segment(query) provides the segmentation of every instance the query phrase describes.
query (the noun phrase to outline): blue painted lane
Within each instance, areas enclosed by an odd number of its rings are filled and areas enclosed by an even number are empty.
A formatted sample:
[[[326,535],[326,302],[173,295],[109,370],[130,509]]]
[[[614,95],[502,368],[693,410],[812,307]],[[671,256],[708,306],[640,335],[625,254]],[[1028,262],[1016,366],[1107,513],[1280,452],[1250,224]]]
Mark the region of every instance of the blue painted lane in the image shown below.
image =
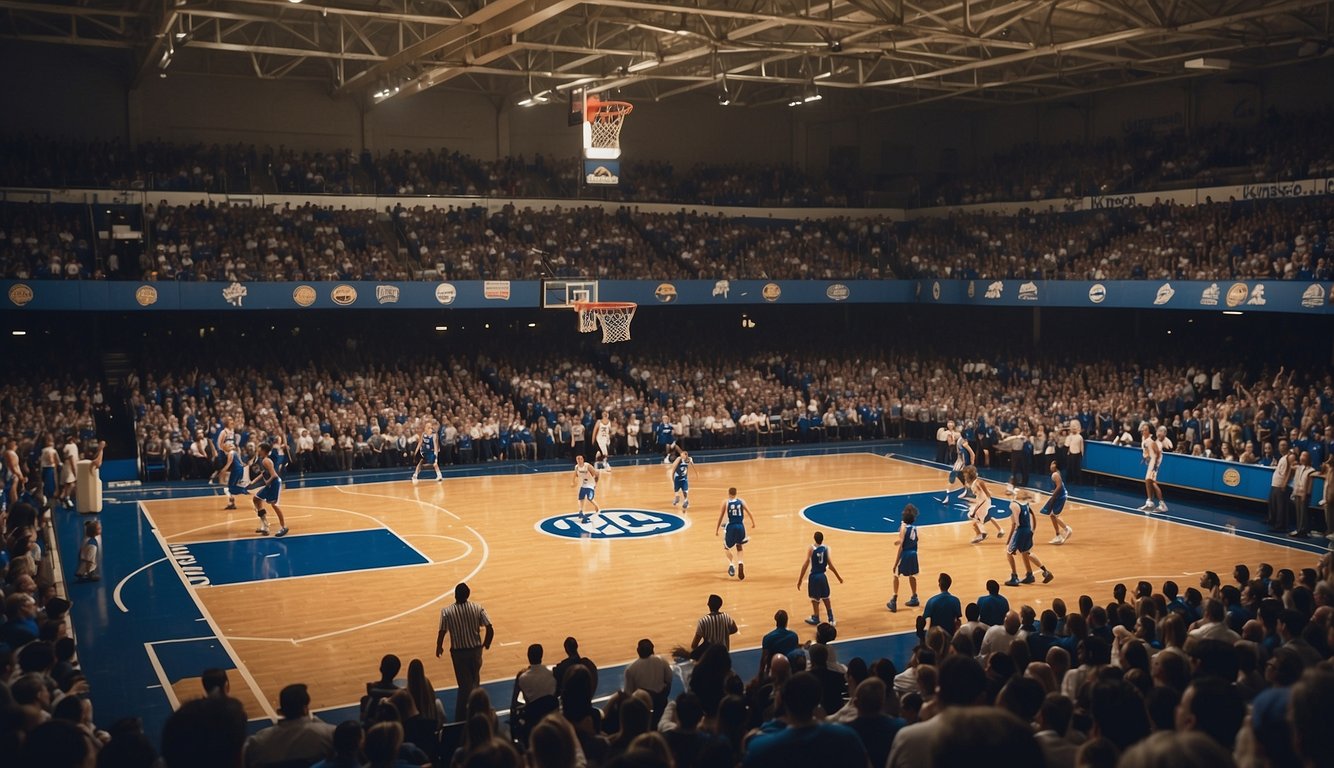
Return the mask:
[[[974,500],[962,498],[957,490],[947,496],[941,492],[923,492],[837,500],[818,503],[805,508],[802,513],[808,520],[817,525],[840,530],[867,533],[896,533],[900,528],[902,510],[911,503],[919,510],[917,525],[924,526],[959,523],[967,520],[967,514]],[[992,498],[991,515],[998,519],[1008,518],[1011,514],[1009,497],[1001,496]]]
[[[428,560],[391,531],[383,528],[355,531],[228,540],[172,545],[172,554],[196,586],[213,586],[372,569],[425,564]]]

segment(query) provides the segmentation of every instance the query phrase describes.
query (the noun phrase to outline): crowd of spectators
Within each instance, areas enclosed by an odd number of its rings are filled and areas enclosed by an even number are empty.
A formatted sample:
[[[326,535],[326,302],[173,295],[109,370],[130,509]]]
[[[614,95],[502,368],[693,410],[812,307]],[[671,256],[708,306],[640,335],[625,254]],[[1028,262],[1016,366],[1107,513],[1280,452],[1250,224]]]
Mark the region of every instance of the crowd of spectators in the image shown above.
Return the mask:
[[[528,646],[528,665],[517,672],[507,716],[497,710],[485,688],[473,688],[450,713],[416,658],[410,662],[405,684],[397,681],[403,662],[391,654],[382,659],[377,680],[367,683],[359,717],[331,725],[312,715],[307,685],[290,683],[280,693],[277,723],[247,736],[245,707],[232,696],[225,671],[205,670],[200,698],[187,699],[165,724],[159,748],[129,718],[103,730],[95,726],[90,703],[56,605],[35,616],[30,598],[17,587],[6,601],[5,635],[33,624],[52,639],[27,638],[18,650],[1,651],[0,740],[19,768],[80,768],[87,766],[217,768],[291,766],[480,766],[715,768],[820,765],[854,768],[969,765],[986,755],[1007,764],[1069,768],[1176,766],[1323,766],[1334,748],[1326,721],[1334,696],[1334,555],[1326,554],[1312,567],[1296,570],[1238,563],[1226,578],[1210,570],[1185,589],[1174,581],[1115,584],[1106,604],[1085,593],[1070,603],[1057,596],[1046,608],[1010,602],[995,582],[970,586],[983,594],[969,602],[945,572],[917,620],[917,643],[908,658],[888,658],[863,640],[854,656],[830,623],[819,624],[813,641],[802,643],[781,609],[762,641],[758,670],[748,681],[738,674],[730,648],[738,629],[715,594],[690,643],[660,655],[651,637],[637,641],[636,660],[625,668],[617,690],[600,708],[594,700],[600,668],[567,636],[562,660],[552,666],[541,643]]]
[[[489,213],[484,207],[398,207],[383,212],[314,205],[259,207],[214,204],[148,206],[143,212],[145,236],[137,274],[148,280],[397,280],[538,279],[560,274],[612,279],[955,279],[1334,280],[1334,254],[1328,253],[1334,205],[1327,197],[1281,201],[1213,202],[1191,207],[1169,204],[1068,213],[968,214],[898,223],[878,218],[775,220],[734,217],[683,210],[668,214],[585,206],[536,210],[508,205]],[[124,273],[124,265],[96,245],[87,221],[59,206],[0,205],[0,276],[23,279],[84,279]]]

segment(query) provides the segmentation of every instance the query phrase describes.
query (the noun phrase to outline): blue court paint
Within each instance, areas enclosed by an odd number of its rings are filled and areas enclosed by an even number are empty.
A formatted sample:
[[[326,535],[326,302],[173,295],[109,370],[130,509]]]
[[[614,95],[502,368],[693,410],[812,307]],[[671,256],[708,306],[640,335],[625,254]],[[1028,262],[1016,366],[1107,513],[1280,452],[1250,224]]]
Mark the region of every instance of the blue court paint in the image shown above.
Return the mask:
[[[174,683],[183,679],[199,677],[203,670],[211,668],[230,670],[234,669],[234,664],[221,643],[214,637],[203,637],[195,640],[156,642],[151,644],[154,652],[168,680]],[[239,679],[234,678],[230,681],[234,687],[244,685]],[[200,628],[207,630],[207,625],[200,622]],[[261,713],[250,713],[252,717]],[[201,687],[199,695],[204,694]]]
[[[590,513],[586,521],[581,521],[578,514],[559,515],[541,520],[536,526],[538,531],[554,536],[576,540],[589,539],[615,540],[620,539],[641,538],[674,533],[688,527],[687,521],[678,515],[654,510],[638,509],[605,508],[598,514]]]
[[[430,562],[396,535],[384,528],[355,531],[216,541],[171,545],[171,555],[181,566],[193,586],[213,586],[370,569],[424,564]]]
[[[925,526],[965,522],[970,505],[976,502],[961,498],[960,491],[955,491],[946,498],[943,492],[923,492],[827,501],[811,505],[801,510],[801,515],[815,525],[846,531],[866,533],[896,533],[900,530],[902,510],[911,502],[918,510],[917,526]],[[1005,519],[1011,515],[1008,497],[992,498],[991,513],[994,518]]]

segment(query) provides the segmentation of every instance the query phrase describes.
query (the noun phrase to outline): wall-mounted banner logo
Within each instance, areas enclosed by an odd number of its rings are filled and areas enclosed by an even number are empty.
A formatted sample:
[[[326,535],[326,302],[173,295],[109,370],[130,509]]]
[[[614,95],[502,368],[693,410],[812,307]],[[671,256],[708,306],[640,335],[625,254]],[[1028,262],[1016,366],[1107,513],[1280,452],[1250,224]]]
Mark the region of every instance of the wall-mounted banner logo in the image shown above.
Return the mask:
[[[488,280],[484,282],[484,298],[490,300],[509,301],[511,294],[511,285],[510,281]]]
[[[670,534],[684,529],[689,525],[685,519],[670,513],[639,509],[610,509],[604,508],[600,514],[591,515],[586,522],[581,522],[579,515],[575,514],[557,516],[544,519],[535,526],[538,531],[553,536],[575,540],[590,539],[610,540],[640,538]]]
[[[1221,290],[1217,283],[1211,283],[1211,285],[1202,290],[1200,302],[1201,306],[1217,306],[1220,300]]]
[[[1235,307],[1244,303],[1247,299],[1249,295],[1249,291],[1248,286],[1244,283],[1234,283],[1228,290],[1226,296],[1226,305],[1229,307]]]
[[[353,304],[356,300],[358,295],[356,290],[353,286],[345,284],[341,284],[332,289],[330,296],[333,302],[341,306],[345,306]]]
[[[1320,307],[1324,302],[1326,294],[1325,289],[1320,284],[1312,284],[1303,292],[1300,303],[1303,307],[1310,308]]]
[[[1250,293],[1250,298],[1246,301],[1247,305],[1262,306],[1266,305],[1267,301],[1265,295],[1264,284],[1257,284]]]
[[[725,279],[716,281],[716,282],[712,290],[712,297],[720,297],[725,300],[728,299],[730,291],[730,281]]]
[[[22,307],[26,305],[32,301],[34,297],[34,292],[28,285],[20,283],[12,285],[8,292],[8,298],[15,306]]]
[[[619,160],[584,160],[585,184],[592,185],[612,186],[619,184]]]
[[[1088,297],[1091,302],[1095,304],[1101,304],[1106,298],[1106,287],[1100,283],[1096,283],[1088,290]]]
[[[1157,290],[1153,305],[1163,305],[1168,303],[1175,294],[1175,290],[1171,287],[1170,283],[1165,283]]]
[[[674,285],[670,283],[661,283],[654,291],[655,298],[661,303],[670,303],[676,300],[677,296],[677,291]]]
[[[317,293],[314,287],[307,285],[300,285],[293,290],[292,296],[294,303],[301,307],[308,307],[314,304],[317,298]]]
[[[782,291],[779,285],[771,282],[766,284],[762,289],[762,296],[765,301],[772,302],[777,300],[780,298]]]
[[[1222,475],[1222,480],[1225,485],[1229,487],[1236,487],[1240,485],[1241,481],[1241,475],[1237,469],[1229,468],[1224,471]]]
[[[984,296],[987,299],[999,299],[1003,296],[1004,286],[1003,281],[996,281],[989,284]]]
[[[967,298],[971,299],[975,298],[976,292],[976,288],[975,281],[971,280],[968,283],[966,292]]]
[[[1018,293],[1018,299],[1026,301],[1036,301],[1038,298],[1038,288],[1035,282],[1030,281],[1021,284]]]
[[[828,287],[826,291],[826,296],[833,301],[843,301],[850,297],[850,288],[846,285],[839,282]]]
[[[378,304],[398,303],[400,296],[400,287],[391,285],[376,285],[376,299]]]
[[[938,281],[934,281],[932,285],[932,296],[933,300],[939,301],[941,297],[941,286]]]
[[[238,282],[234,282],[223,288],[222,295],[225,301],[235,307],[242,307],[244,298],[248,295],[248,290],[245,286]]]
[[[159,297],[158,291],[154,286],[148,285],[142,285],[136,291],[134,295],[136,301],[140,306],[145,307],[151,306],[157,302]]]
[[[434,294],[437,301],[443,305],[448,305],[453,303],[457,296],[457,289],[451,283],[443,282],[436,286]]]

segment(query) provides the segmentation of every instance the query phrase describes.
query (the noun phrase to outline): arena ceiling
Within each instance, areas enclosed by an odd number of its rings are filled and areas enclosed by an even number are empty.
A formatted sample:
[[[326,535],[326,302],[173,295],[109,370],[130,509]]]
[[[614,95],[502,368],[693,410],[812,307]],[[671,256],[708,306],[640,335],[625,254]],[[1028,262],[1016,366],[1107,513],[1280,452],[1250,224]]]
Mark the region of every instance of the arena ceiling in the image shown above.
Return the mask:
[[[579,85],[632,100],[665,100],[696,91],[744,105],[787,103],[820,96],[852,111],[874,111],[943,100],[989,104],[1044,100],[1144,83],[1278,66],[1330,54],[1332,0],[713,0],[683,3],[631,0],[0,0],[0,38],[125,51],[134,62],[135,80],[180,72],[322,80],[334,93],[374,104],[436,87],[485,93],[497,100],[561,101],[568,90]]]

